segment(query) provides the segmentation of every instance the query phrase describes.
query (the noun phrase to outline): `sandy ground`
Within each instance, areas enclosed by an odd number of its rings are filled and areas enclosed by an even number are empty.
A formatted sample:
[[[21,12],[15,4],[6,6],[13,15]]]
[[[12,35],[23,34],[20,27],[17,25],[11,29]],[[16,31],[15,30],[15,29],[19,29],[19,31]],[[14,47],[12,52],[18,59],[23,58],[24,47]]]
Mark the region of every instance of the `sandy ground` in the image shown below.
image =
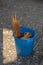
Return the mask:
[[[17,58],[16,50],[14,40],[11,34],[11,29],[10,31],[7,29],[3,29],[3,55],[5,59],[4,58],[3,63],[6,63],[16,60]]]

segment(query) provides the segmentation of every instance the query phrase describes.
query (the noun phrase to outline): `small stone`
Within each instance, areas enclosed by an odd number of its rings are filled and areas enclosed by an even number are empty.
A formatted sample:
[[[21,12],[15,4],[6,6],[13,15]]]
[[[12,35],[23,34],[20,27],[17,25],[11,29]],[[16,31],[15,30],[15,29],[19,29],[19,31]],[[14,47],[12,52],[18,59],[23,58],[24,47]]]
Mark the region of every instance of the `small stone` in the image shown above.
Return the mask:
[[[39,51],[36,51],[36,53],[39,53]]]
[[[3,29],[1,28],[0,28],[1,31]]]
[[[9,53],[11,53],[11,50],[9,50]]]
[[[10,33],[12,33],[12,30],[10,30]]]
[[[5,50],[7,48],[2,48]]]
[[[18,62],[18,64],[21,64],[23,62]]]
[[[15,61],[16,64],[18,61]]]
[[[43,41],[43,38],[42,39]]]
[[[14,47],[14,44],[13,45]]]
[[[16,7],[16,5],[13,6]]]
[[[3,31],[3,35],[4,34],[7,32]]]
[[[35,65],[38,65],[38,63],[35,63]]]
[[[20,59],[17,60],[20,61]]]
[[[3,24],[2,21],[1,24]]]
[[[9,47],[10,46],[6,47],[9,48]]]
[[[8,26],[11,27],[11,25]]]
[[[13,63],[12,65],[14,65]]]
[[[32,57],[37,57],[35,55]]]
[[[22,59],[22,57],[19,58]]]
[[[9,55],[6,56],[9,57]]]
[[[6,42],[7,41],[2,42],[5,44]]]
[[[5,32],[8,34],[8,31]]]
[[[15,51],[14,49],[13,53]]]
[[[22,16],[21,15],[20,20],[22,20]]]
[[[11,54],[13,54],[12,52]]]

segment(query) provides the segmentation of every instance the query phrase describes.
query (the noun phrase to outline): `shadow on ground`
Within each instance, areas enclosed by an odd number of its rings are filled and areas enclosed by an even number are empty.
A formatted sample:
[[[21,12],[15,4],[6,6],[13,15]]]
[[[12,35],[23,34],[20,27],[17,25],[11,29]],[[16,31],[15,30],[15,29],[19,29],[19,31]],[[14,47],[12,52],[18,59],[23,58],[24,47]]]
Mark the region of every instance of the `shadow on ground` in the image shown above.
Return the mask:
[[[3,29],[4,28],[0,27],[0,65],[3,65],[2,61],[3,63]]]

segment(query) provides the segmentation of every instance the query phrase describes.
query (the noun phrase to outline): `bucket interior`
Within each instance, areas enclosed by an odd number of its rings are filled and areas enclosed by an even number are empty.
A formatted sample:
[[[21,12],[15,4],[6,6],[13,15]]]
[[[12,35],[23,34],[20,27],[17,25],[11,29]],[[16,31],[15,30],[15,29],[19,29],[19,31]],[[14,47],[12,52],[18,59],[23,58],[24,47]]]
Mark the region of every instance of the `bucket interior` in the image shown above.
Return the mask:
[[[20,28],[20,34],[22,35],[26,32],[28,32],[32,34],[32,38],[36,36],[36,31],[31,28],[21,27]]]

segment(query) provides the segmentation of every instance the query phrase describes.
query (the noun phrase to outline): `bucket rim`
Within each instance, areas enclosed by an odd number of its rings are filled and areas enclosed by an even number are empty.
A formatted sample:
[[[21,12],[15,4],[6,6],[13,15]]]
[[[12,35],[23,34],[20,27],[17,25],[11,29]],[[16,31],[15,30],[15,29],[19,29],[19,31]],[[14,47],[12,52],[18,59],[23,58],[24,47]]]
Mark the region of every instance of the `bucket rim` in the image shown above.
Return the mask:
[[[37,35],[35,30],[34,29],[35,35],[31,38],[25,39],[19,38],[14,35],[14,32],[12,32],[12,36],[20,40],[30,40],[35,38],[36,36]],[[31,29],[33,30],[32,27]]]

